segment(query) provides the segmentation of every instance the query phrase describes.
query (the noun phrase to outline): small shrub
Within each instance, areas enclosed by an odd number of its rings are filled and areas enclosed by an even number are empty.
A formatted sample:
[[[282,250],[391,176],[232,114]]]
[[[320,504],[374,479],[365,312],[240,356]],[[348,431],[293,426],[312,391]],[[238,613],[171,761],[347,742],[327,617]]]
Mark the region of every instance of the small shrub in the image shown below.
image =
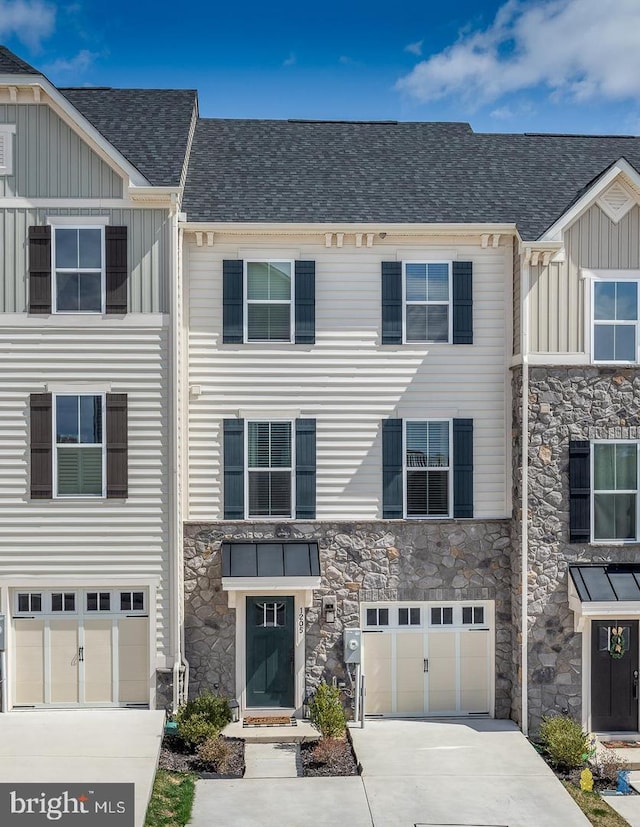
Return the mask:
[[[189,701],[178,710],[176,717],[178,724],[178,733],[187,746],[194,749],[207,738],[215,738],[232,718],[228,700],[209,691],[208,691]]]
[[[323,738],[338,738],[344,735],[346,728],[346,718],[340,700],[339,688],[330,686],[323,681],[319,686],[309,706],[311,724],[322,734]]]
[[[320,764],[332,764],[340,761],[344,753],[346,745],[345,741],[339,739],[327,737],[323,737],[317,742],[312,751],[312,758],[315,763]]]
[[[202,766],[211,771],[222,773],[227,772],[229,768],[228,763],[232,753],[231,745],[223,738],[218,736],[216,737],[208,737],[199,744],[196,751],[199,762]]]
[[[625,770],[629,769],[629,765],[627,761],[620,756],[613,750],[604,749],[597,753],[596,764],[599,776],[615,787],[617,783],[617,774],[619,770]]]
[[[572,769],[582,766],[585,762],[585,757],[589,752],[590,746],[588,736],[577,722],[566,716],[543,718],[540,730],[540,738],[543,746],[553,764],[562,769]]]

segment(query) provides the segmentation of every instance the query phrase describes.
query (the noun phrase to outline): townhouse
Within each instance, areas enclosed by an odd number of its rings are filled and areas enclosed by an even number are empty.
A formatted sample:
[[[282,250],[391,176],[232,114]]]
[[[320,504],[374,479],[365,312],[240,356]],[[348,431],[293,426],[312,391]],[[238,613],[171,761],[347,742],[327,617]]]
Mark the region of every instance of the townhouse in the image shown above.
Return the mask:
[[[39,72],[2,47],[0,54],[0,363],[0,604],[7,621],[6,649],[2,654],[3,708],[153,705],[170,703],[181,672],[180,637],[174,606],[177,602],[176,541],[179,531],[175,489],[172,336],[180,195],[197,108],[195,91],[57,89]]]

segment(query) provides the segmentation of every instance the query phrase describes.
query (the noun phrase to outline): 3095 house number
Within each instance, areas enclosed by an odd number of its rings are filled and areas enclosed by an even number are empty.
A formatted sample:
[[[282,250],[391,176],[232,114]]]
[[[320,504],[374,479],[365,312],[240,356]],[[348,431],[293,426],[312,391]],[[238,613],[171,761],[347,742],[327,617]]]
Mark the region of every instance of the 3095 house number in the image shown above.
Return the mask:
[[[304,610],[301,606],[299,610],[298,621],[298,635],[301,636],[304,634],[305,622]]]

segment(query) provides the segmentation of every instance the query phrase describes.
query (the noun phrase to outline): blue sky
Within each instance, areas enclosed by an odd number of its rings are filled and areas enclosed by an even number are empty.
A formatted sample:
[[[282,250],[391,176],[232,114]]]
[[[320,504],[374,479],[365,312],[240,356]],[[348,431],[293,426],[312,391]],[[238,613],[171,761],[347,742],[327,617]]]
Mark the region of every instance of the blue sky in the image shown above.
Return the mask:
[[[476,131],[537,131],[640,134],[640,0],[460,0],[456,2],[355,0],[339,3],[328,0],[322,4],[233,2],[147,3],[128,0],[61,2],[57,0],[0,0],[0,41],[47,74],[57,86],[197,87],[203,117],[453,120],[469,121]]]

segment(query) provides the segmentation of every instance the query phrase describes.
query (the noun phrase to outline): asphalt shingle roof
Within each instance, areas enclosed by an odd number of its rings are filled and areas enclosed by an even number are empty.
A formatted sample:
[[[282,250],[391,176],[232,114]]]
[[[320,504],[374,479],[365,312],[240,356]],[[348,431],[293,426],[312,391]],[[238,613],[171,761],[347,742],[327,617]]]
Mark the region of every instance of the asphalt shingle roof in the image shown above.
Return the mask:
[[[476,133],[465,123],[326,122],[200,119],[194,136],[183,206],[189,221],[250,222],[481,222],[516,223],[524,239],[537,239],[607,167],[623,157],[640,171],[640,138],[617,136],[613,137]]]
[[[0,45],[0,74],[26,74],[39,75],[41,73],[20,58],[4,46]]]
[[[98,130],[115,147],[155,186],[179,185],[187,147],[193,113],[197,98],[197,91],[191,90],[83,88],[63,88],[59,90]]]

